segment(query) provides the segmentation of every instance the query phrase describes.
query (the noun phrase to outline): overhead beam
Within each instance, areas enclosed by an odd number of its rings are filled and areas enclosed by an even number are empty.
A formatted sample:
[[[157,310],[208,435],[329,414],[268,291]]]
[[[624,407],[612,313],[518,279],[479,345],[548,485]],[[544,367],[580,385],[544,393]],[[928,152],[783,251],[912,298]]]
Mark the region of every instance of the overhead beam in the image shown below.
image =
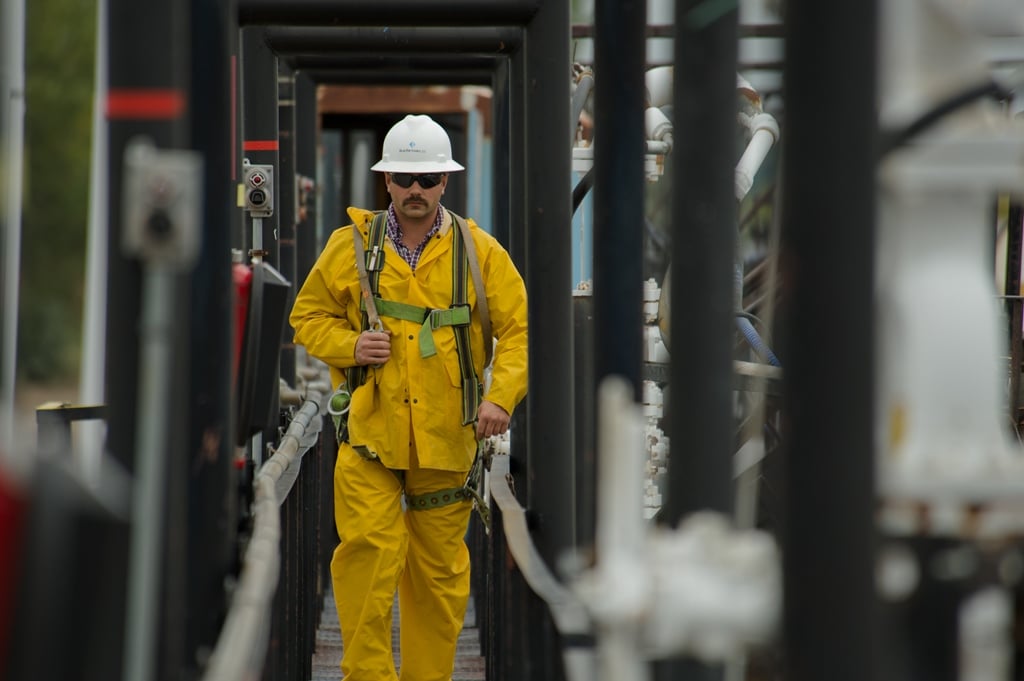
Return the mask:
[[[268,45],[278,54],[344,54],[369,50],[385,51],[389,54],[440,52],[448,54],[474,53],[495,54],[507,54],[517,49],[522,41],[522,28],[502,26],[437,26],[427,27],[357,26],[303,27],[287,26],[266,28],[264,35]]]
[[[419,0],[287,0],[238,0],[239,21],[241,25],[325,26],[352,25],[431,26],[521,26],[527,24],[537,11],[541,0],[446,0],[434,2]]]
[[[376,54],[354,55],[296,55],[281,58],[298,70],[318,70],[322,71],[356,69],[377,69],[383,72],[390,72],[404,70],[413,72],[422,71],[493,71],[501,57],[493,56],[454,56],[430,54],[395,56]]]
[[[436,69],[383,71],[379,68],[362,68],[330,69],[310,69],[301,71],[318,84],[354,84],[365,85],[369,84],[392,85],[490,85],[493,73],[491,70],[468,70]]]

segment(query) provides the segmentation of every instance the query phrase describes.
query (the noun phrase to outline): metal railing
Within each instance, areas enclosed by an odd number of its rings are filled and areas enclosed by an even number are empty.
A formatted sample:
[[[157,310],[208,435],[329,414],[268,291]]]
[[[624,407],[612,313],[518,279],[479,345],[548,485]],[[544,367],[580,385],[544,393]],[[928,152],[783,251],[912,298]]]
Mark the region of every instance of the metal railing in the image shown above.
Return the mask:
[[[334,435],[322,425],[331,387],[325,377],[307,383],[300,408],[294,413],[277,449],[258,471],[254,481],[253,526],[226,620],[203,677],[204,681],[227,681],[260,678],[293,678],[301,666],[308,677],[315,640],[316,625],[323,599],[322,529],[330,514],[330,503],[321,503],[325,494],[329,500],[330,486],[324,484],[323,450],[321,435]],[[284,393],[282,403],[288,403],[290,397]],[[319,377],[325,376],[325,371],[312,374]]]

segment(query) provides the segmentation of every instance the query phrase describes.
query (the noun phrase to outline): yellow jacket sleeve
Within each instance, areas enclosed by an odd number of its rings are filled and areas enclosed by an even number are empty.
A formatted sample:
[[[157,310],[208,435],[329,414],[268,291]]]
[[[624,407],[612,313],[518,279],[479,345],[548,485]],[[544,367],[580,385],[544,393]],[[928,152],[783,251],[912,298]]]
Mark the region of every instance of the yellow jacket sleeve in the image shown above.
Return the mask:
[[[470,222],[479,260],[493,331],[496,341],[490,386],[484,398],[502,407],[510,414],[526,394],[528,385],[528,317],[527,294],[523,280],[509,255],[494,237],[478,228]]]
[[[335,385],[341,381],[342,370],[355,365],[355,346],[361,324],[361,312],[359,308],[359,286],[354,254],[353,236],[359,234],[352,224],[334,231],[296,296],[289,320],[294,332],[294,342],[304,346],[311,355],[326,363],[331,369],[332,379]]]

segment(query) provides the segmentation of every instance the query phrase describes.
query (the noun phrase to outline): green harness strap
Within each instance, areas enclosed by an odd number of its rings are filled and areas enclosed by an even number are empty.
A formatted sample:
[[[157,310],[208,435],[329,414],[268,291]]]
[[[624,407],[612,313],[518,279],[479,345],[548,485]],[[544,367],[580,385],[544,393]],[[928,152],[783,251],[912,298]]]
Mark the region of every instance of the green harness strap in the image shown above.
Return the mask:
[[[364,255],[364,261],[372,292],[375,297],[378,289],[380,272],[383,268],[385,257],[385,251],[383,247],[387,214],[383,211],[376,213],[370,227],[368,242],[368,246]],[[367,375],[367,367],[363,364],[346,369],[346,383],[350,391],[363,384]],[[369,329],[369,322],[365,308],[363,306],[362,313],[361,329]],[[359,234],[354,230],[353,238],[360,238]]]
[[[483,498],[483,471],[485,467],[489,470],[489,457],[479,442],[474,462],[462,487],[445,489],[417,495],[405,494],[406,500],[406,505],[409,510],[426,510],[437,508],[464,501],[472,501],[485,527],[485,531],[489,534],[491,526],[489,506]],[[403,471],[395,471],[404,487]]]

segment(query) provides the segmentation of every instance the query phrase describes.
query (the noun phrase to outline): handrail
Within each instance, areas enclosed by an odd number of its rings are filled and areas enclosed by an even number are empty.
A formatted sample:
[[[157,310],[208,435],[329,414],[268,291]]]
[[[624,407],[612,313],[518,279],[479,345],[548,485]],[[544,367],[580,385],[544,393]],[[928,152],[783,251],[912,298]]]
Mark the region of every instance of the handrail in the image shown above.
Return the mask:
[[[491,458],[489,479],[490,495],[501,511],[502,523],[508,549],[528,586],[547,604],[557,629],[566,640],[563,650],[567,681],[580,681],[593,678],[593,648],[586,645],[593,637],[592,621],[581,600],[553,575],[534,544],[528,529],[525,510],[519,503],[510,487],[509,455],[496,453]]]
[[[320,430],[330,390],[328,382],[312,382],[307,385],[305,402],[293,418],[272,457],[263,464],[254,481],[253,532],[245,552],[238,583],[223,627],[203,677],[203,681],[238,681],[260,677],[268,648],[272,607],[280,571],[280,506],[288,492],[290,485],[280,494],[280,483],[289,469],[299,465],[310,435]]]

